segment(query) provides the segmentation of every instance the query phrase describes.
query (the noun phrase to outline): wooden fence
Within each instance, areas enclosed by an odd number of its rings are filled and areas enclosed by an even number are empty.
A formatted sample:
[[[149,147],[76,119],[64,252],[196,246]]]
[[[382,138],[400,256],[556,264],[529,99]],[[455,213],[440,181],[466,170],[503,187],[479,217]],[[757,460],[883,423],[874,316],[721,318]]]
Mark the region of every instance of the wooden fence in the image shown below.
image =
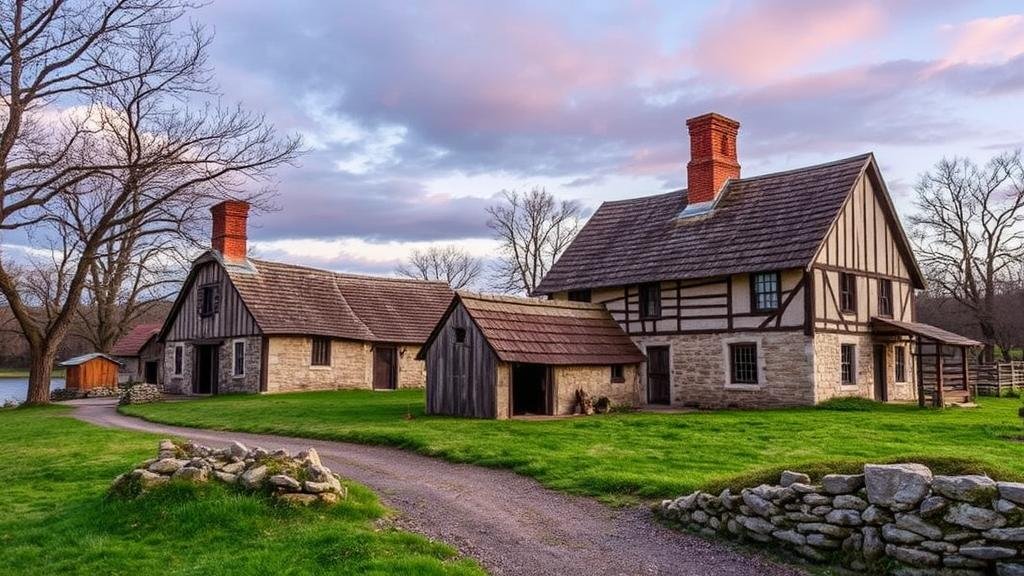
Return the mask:
[[[975,380],[976,392],[980,395],[999,396],[1006,391],[1013,390],[1024,391],[1024,362],[1020,361],[986,364],[979,364],[971,375],[971,380]]]

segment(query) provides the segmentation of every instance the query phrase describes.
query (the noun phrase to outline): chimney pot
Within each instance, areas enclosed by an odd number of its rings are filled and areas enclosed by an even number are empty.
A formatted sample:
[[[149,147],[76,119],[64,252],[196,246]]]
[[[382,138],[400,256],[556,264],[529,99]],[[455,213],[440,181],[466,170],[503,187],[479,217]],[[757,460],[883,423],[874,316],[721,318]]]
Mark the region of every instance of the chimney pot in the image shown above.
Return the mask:
[[[689,119],[686,123],[690,137],[691,158],[687,166],[687,204],[696,204],[714,200],[727,180],[740,178],[740,170],[736,149],[737,136],[740,124],[736,121],[716,113],[709,113]]]
[[[211,209],[213,224],[211,242],[213,250],[219,252],[226,261],[245,261],[247,252],[247,219],[250,206],[248,202],[237,200],[227,200],[214,205]]]

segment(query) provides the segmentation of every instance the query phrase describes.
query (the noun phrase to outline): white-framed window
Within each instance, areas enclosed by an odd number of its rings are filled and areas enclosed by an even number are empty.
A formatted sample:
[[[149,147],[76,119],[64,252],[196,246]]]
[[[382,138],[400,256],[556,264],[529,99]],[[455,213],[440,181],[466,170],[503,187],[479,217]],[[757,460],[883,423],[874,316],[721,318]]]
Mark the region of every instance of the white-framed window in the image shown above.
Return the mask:
[[[246,344],[245,340],[238,339],[240,340],[234,340],[232,344],[232,373],[234,377],[241,377],[245,375],[245,366]]]
[[[840,373],[842,386],[855,386],[857,383],[857,348],[856,344],[850,343],[843,343],[840,346],[841,358]]]
[[[183,363],[184,347],[181,343],[174,346],[174,356],[173,363],[174,375],[182,375],[183,371]]]

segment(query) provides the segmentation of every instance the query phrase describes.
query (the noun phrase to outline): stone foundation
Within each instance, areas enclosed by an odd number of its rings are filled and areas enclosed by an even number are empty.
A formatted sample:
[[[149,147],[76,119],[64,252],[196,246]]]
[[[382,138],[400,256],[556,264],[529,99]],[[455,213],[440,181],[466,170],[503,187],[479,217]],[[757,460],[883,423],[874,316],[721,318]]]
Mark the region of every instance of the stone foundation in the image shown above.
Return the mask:
[[[734,494],[727,489],[718,495],[699,492],[661,503],[657,512],[668,520],[705,535],[726,537],[786,549],[814,562],[838,565],[856,571],[918,575],[982,576],[988,574],[1003,576],[1024,576],[1024,483],[995,482],[984,476],[934,476],[927,467],[916,464],[866,465],[862,475],[828,475],[812,486],[807,475],[784,471],[778,485],[763,485]]]
[[[560,415],[572,414],[576,403],[575,393],[579,389],[583,389],[595,400],[603,396],[608,397],[613,406],[634,406],[639,403],[640,393],[640,380],[636,364],[623,366],[623,378],[621,382],[612,382],[611,377],[611,366],[558,366],[553,368],[554,380],[556,388],[554,413]]]

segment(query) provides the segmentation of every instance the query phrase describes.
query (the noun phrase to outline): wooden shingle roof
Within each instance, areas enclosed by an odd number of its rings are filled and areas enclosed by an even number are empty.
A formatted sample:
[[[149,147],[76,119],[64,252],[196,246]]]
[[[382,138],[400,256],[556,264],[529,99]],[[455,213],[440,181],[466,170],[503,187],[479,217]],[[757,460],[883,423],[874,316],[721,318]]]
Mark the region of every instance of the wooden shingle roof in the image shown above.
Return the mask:
[[[420,344],[425,341],[452,299],[452,290],[444,282],[437,282],[346,274],[289,264],[249,259],[246,266],[225,265],[225,269],[243,301],[264,334],[314,335],[367,341]]]
[[[636,363],[644,361],[645,357],[602,305],[479,294],[459,291],[455,302],[463,305],[501,361],[561,365],[603,365]]]
[[[884,317],[871,317],[873,332],[885,334],[892,333],[921,336],[939,343],[957,346],[978,347],[983,345],[981,342],[950,332],[938,327],[924,323],[903,321]]]
[[[706,215],[687,218],[678,218],[687,203],[686,190],[602,204],[544,278],[534,293],[547,294],[566,290],[606,287],[666,280],[691,279],[808,266],[813,259],[854,186],[869,165],[877,172],[872,154],[865,154],[842,160],[789,171],[729,181],[713,211]],[[904,249],[909,253],[909,244],[903,236]],[[920,276],[912,262],[913,273]]]
[[[149,324],[139,324],[134,327],[117,341],[112,348],[111,353],[113,356],[126,357],[138,356],[143,347],[148,343],[150,339],[159,334],[162,324],[158,323],[151,323]]]

